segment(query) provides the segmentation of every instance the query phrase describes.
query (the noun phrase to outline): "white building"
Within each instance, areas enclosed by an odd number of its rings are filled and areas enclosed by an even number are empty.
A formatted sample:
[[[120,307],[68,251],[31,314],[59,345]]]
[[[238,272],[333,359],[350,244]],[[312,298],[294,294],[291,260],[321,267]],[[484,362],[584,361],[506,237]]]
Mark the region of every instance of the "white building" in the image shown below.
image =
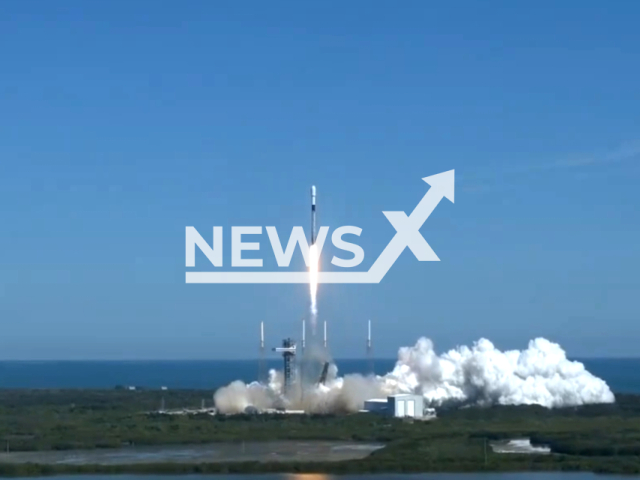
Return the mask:
[[[420,395],[408,394],[399,394],[390,396],[385,399],[372,399],[364,401],[364,411],[374,413],[379,413],[402,418],[407,417],[419,419],[428,418],[435,418],[436,414],[435,409],[431,408],[425,408],[424,398]]]
[[[388,413],[395,417],[399,417],[422,418],[424,415],[424,399],[421,395],[405,394],[399,394],[399,395],[388,396]]]

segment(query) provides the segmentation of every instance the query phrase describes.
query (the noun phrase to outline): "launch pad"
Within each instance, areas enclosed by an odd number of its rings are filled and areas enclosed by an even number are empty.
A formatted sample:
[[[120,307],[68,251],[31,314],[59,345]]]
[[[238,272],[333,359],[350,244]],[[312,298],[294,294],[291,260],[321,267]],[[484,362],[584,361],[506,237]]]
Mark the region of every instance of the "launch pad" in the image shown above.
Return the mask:
[[[301,339],[299,344],[292,338],[288,337],[282,340],[281,346],[272,348],[271,351],[282,355],[282,396],[286,404],[293,403],[303,399],[307,390],[314,389],[322,385],[326,385],[331,379],[330,369],[332,360],[328,347],[327,328],[327,322],[323,321],[323,339],[313,339],[308,344],[306,334],[306,322],[303,318]],[[367,325],[366,354],[369,360],[369,374],[373,374],[371,326],[371,320],[368,320]],[[265,329],[264,322],[260,322],[260,349],[259,372],[264,372],[265,368],[264,350],[265,340]],[[269,380],[261,374],[260,383],[267,385]]]

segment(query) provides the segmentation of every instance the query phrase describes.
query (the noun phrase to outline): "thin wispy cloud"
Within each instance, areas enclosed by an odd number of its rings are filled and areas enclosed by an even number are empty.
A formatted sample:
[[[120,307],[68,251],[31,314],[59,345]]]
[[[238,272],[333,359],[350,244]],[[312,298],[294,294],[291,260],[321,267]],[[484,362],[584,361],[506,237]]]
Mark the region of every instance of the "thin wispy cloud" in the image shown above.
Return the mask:
[[[504,176],[559,170],[584,169],[590,167],[609,165],[640,160],[640,141],[632,141],[623,144],[613,150],[591,155],[582,154],[567,156],[552,162],[529,163],[516,166],[506,166],[502,168],[495,167],[483,169],[472,172],[461,172],[460,178],[461,182],[460,188],[467,193],[484,193],[495,189],[491,181],[503,180]]]
[[[640,141],[627,142],[614,150],[600,154],[574,156],[549,163],[533,164],[524,166],[513,171],[528,171],[558,169],[566,169],[618,162],[635,159],[640,159]]]

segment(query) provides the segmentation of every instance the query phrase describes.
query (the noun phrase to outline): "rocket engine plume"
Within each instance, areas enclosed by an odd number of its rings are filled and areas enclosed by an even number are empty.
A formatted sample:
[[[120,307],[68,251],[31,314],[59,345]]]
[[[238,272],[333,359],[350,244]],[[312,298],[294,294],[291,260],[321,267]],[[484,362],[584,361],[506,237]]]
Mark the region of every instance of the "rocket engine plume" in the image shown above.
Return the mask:
[[[312,319],[312,323],[314,332],[315,332],[316,319],[317,313],[317,298],[318,262],[317,249],[315,244],[310,246],[310,266],[309,270],[310,280],[310,307]]]

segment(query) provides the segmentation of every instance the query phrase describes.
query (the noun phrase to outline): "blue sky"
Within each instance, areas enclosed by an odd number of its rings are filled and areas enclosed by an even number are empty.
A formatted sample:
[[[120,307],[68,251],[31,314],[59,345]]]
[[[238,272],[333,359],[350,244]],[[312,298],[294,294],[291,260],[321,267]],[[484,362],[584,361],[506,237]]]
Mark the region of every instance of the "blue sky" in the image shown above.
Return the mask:
[[[637,2],[566,1],[562,2],[319,2],[59,2],[7,0],[0,5],[0,271],[1,359],[61,359],[246,358],[256,356],[258,322],[265,320],[269,344],[299,333],[299,321],[307,312],[307,287],[300,285],[185,285],[184,228],[191,225],[206,233],[215,225],[276,225],[283,236],[295,225],[308,226],[309,185],[318,185],[320,224],[334,228],[345,225],[361,226],[366,270],[395,232],[382,210],[411,211],[428,189],[421,177],[456,169],[456,203],[442,201],[421,231],[442,262],[418,262],[407,249],[379,285],[320,285],[319,318],[328,321],[333,354],[342,358],[363,356],[367,318],[373,321],[376,354],[388,357],[425,334],[442,350],[486,336],[501,348],[522,348],[537,335],[557,341],[573,356],[637,356],[640,223],[640,37]],[[265,265],[274,265],[265,233],[261,242]],[[303,266],[298,251],[291,269]]]

